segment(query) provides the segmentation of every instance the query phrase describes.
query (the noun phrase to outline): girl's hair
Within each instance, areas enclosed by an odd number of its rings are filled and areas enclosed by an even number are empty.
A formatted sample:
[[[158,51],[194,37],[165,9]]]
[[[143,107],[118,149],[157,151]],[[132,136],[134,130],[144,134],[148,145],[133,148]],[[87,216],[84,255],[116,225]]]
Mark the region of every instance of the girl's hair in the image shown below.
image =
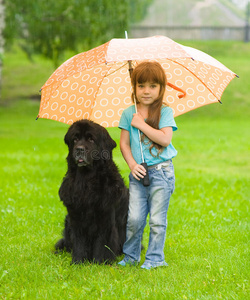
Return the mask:
[[[161,111],[162,105],[168,106],[163,102],[163,98],[165,91],[165,89],[167,82],[166,76],[164,70],[158,62],[152,62],[146,61],[148,62],[143,62],[136,66],[132,73],[131,80],[133,89],[132,100],[139,104],[135,94],[136,92],[136,84],[139,83],[139,84],[147,82],[157,83],[160,85],[160,89],[158,98],[150,105],[148,113],[148,117],[146,121],[150,126],[156,129],[159,129],[159,123],[161,115]],[[163,147],[156,143],[152,142],[152,143],[149,149],[150,153],[154,156],[152,153],[152,148],[154,147],[158,150],[157,156],[163,151]],[[142,135],[142,141],[146,140],[145,139],[145,135]]]

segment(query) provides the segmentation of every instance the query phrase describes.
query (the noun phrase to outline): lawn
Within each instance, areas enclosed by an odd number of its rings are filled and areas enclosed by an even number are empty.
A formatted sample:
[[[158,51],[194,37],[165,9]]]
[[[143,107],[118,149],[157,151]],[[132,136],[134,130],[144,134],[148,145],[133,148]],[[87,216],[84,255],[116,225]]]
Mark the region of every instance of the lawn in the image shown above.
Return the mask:
[[[0,107],[0,206],[1,213],[0,248],[0,298],[5,299],[247,299],[249,294],[249,197],[250,193],[249,138],[249,107],[250,89],[249,85],[250,51],[250,44],[226,42],[189,42],[189,46],[196,47],[214,56],[238,74],[241,78],[232,80],[222,97],[223,105],[217,104],[210,105],[176,118],[179,130],[174,134],[173,143],[179,152],[174,161],[176,177],[176,188],[170,203],[165,253],[169,267],[152,270],[142,270],[138,267],[121,268],[115,262],[112,266],[89,264],[70,266],[71,258],[69,254],[53,255],[54,244],[60,237],[66,211],[58,197],[58,189],[66,170],[66,161],[67,149],[62,140],[68,126],[54,121],[39,119],[35,121],[40,102],[30,99],[39,89],[53,69],[49,62],[36,56],[31,64],[19,51],[6,53],[4,74],[3,97]],[[129,171],[117,147],[114,151],[114,158],[126,182]],[[119,145],[119,129],[110,127],[109,132]],[[149,229],[147,225],[144,236],[144,245],[147,249]],[[145,256],[145,249],[142,253],[142,263]]]

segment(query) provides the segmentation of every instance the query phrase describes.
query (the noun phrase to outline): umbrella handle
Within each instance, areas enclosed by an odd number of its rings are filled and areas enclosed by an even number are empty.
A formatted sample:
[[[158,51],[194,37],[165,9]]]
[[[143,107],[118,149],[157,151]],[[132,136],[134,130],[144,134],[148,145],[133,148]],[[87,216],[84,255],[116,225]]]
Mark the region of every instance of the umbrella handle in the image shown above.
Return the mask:
[[[138,128],[139,141],[141,153],[142,161],[143,164],[145,162],[144,159],[142,147],[141,140],[141,134],[139,129]],[[137,108],[136,99],[134,99],[135,106],[135,110],[137,114],[138,113]]]
[[[130,59],[128,62],[129,66],[129,70],[130,78],[131,78],[133,70],[132,63]]]
[[[142,147],[141,138],[141,134],[139,129],[138,128],[139,141],[141,153],[142,161],[141,165],[145,168],[146,172],[146,174],[141,180],[144,186],[149,186],[150,184],[148,171],[148,167],[147,164],[144,159]],[[135,98],[134,100],[135,104],[135,109],[137,114],[137,106]]]
[[[150,184],[149,178],[148,169],[147,163],[144,162],[140,164],[145,168],[146,172],[146,175],[141,179],[144,186],[149,186]]]

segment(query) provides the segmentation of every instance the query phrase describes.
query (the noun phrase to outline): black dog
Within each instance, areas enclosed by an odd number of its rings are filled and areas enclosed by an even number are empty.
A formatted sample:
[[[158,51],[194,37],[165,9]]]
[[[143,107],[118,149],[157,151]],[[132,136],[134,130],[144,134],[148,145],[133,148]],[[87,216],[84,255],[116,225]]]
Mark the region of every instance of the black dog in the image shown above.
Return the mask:
[[[125,236],[128,207],[128,190],[125,186],[124,182],[115,164],[112,159],[112,150],[117,146],[105,128],[91,121],[86,120],[82,120],[74,123],[69,129],[65,136],[65,143],[68,145],[69,153],[67,157],[68,169],[59,191],[59,195],[67,209],[68,213],[65,220],[65,227],[62,240],[61,238],[54,247],[58,250],[65,250],[72,253],[72,263],[80,263],[86,261],[90,261],[98,263],[109,263],[115,260],[115,257],[122,254],[122,247],[125,241]]]

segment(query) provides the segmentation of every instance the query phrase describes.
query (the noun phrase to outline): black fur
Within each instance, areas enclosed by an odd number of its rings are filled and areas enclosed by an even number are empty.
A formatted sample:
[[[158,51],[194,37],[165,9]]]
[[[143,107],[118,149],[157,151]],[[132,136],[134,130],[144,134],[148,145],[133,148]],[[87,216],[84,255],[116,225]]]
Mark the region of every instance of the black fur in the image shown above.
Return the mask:
[[[115,257],[122,254],[122,247],[125,241],[125,236],[128,207],[128,189],[125,187],[124,182],[115,164],[112,159],[112,150],[117,146],[105,128],[93,122],[86,120],[82,120],[74,123],[69,129],[65,136],[65,143],[68,145],[69,151],[67,158],[68,169],[59,191],[59,195],[67,209],[68,213],[65,220],[65,227],[62,240],[61,238],[54,247],[58,250],[65,250],[72,253],[72,263],[80,263],[86,261],[92,261],[98,263],[109,263],[115,260]]]

